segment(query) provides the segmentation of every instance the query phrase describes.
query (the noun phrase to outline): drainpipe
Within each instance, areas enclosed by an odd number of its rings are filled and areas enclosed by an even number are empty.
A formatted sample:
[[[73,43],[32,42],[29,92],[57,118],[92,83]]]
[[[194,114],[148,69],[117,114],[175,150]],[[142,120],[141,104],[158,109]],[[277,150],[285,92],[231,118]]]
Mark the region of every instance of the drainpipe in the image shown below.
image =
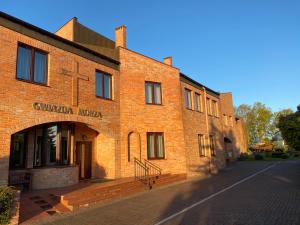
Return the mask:
[[[207,88],[203,87],[204,93],[204,109],[206,124],[207,140],[208,147],[207,145],[207,147],[209,151],[208,150],[209,154],[209,173],[211,173],[211,168],[212,158],[210,146],[210,142],[209,135],[210,135],[209,128],[208,120],[207,103],[207,98],[206,89]]]

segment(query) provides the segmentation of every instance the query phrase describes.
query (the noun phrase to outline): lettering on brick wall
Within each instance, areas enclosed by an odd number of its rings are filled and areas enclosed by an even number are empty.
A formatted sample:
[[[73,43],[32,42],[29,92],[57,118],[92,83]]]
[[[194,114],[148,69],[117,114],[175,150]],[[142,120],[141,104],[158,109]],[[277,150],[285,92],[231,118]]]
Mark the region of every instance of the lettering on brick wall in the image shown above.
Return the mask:
[[[68,106],[62,106],[53,104],[37,103],[37,102],[33,104],[33,108],[36,110],[52,112],[58,113],[69,114],[74,114],[73,108]],[[90,117],[102,119],[102,116],[101,112],[93,110],[87,109],[78,108],[77,113],[77,115],[88,117]]]

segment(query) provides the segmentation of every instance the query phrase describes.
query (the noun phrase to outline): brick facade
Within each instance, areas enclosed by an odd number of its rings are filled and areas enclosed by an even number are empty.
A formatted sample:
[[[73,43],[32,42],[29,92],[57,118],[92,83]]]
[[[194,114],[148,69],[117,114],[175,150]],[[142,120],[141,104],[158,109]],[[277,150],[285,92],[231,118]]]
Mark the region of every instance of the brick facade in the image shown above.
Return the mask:
[[[172,58],[166,58],[164,63],[149,58],[126,48],[126,27],[122,26],[116,29],[116,47],[112,46],[114,42],[84,27],[74,18],[57,31],[55,35],[20,21],[1,12],[0,19],[0,74],[1,78],[0,91],[0,184],[7,184],[10,171],[9,162],[11,143],[11,135],[28,128],[43,124],[58,122],[71,122],[75,124],[75,133],[71,139],[71,156],[70,168],[60,168],[63,174],[74,173],[75,163],[75,157],[76,141],[90,141],[92,145],[92,161],[91,168],[92,178],[110,178],[129,177],[134,175],[134,158],[147,159],[147,132],[163,132],[164,138],[165,159],[152,161],[162,169],[164,173],[187,173],[188,175],[205,174],[216,171],[225,166],[224,135],[230,137],[234,146],[234,158],[247,147],[242,120],[234,118],[231,94],[221,94],[205,90],[204,86],[183,81],[180,70],[172,66]],[[16,64],[18,43],[22,43],[42,50],[48,53],[47,77],[47,85],[39,85],[21,81],[16,79]],[[35,188],[52,187],[56,176],[49,176],[50,173],[58,173],[59,168],[33,168],[33,146],[29,131],[26,168],[32,171],[37,180],[45,180],[42,187],[35,182]],[[95,88],[96,70],[112,75],[112,100],[107,100],[95,96]],[[145,104],[145,81],[161,82],[162,98],[162,105],[151,105]],[[201,94],[203,98],[203,113],[185,109],[184,89],[187,88]],[[69,114],[37,110],[33,106],[35,102],[63,106],[72,108],[74,114]],[[206,104],[204,100],[207,96],[218,103],[219,111],[218,117],[207,115]],[[198,134],[206,134],[206,145],[207,157],[201,158],[198,154]],[[101,119],[89,116],[83,116],[76,113],[80,109],[86,109],[101,112]],[[216,141],[216,157],[210,157],[209,142],[208,138],[210,134],[214,134]],[[230,128],[225,127],[223,121],[223,114],[232,115],[234,126]],[[94,41],[98,46],[83,42],[82,36],[78,35],[78,30],[85,32],[84,41]],[[60,182],[59,186],[67,185],[76,182],[75,174],[73,181]],[[97,41],[90,37],[96,37]]]
[[[93,145],[97,149],[93,162],[94,170],[94,174],[99,173],[108,177],[114,178],[116,174],[116,160],[115,153],[118,149],[119,137],[119,71],[68,52],[21,34],[4,27],[0,25],[0,47],[1,51],[0,60],[0,74],[3,80],[0,84],[0,97],[1,101],[0,108],[0,131],[1,135],[0,144],[1,153],[0,174],[0,183],[7,183],[11,135],[22,130],[39,124],[63,121],[68,121],[86,124],[91,129],[98,133],[96,137],[87,137],[93,141]],[[16,80],[16,62],[18,41],[48,52],[48,83],[46,86],[38,85]],[[38,102],[67,106],[72,106],[72,77],[74,72],[74,62],[79,62],[79,73],[88,77],[89,81],[81,80],[78,81],[78,106],[73,106],[73,111],[76,112],[79,108],[90,109],[101,111],[102,115],[102,120],[90,117],[86,117],[75,114],[66,114],[33,110],[33,103]],[[95,73],[96,69],[106,72],[113,75],[113,94],[114,96],[112,101],[104,100],[95,96]],[[69,76],[61,73],[62,69],[72,71]],[[79,128],[76,138],[76,140],[81,140]],[[96,163],[99,168],[104,168],[105,172],[98,172],[104,169],[96,169]],[[54,182],[52,179],[49,183]]]
[[[180,95],[180,91],[179,70],[173,67],[154,60],[124,48],[120,48],[120,58],[121,62],[120,71],[121,76],[120,81],[120,97],[121,95],[120,110],[121,150],[122,176],[132,176],[133,172],[133,157],[139,158],[141,153],[141,159],[147,158],[147,149],[146,132],[164,132],[165,155],[165,159],[152,161],[163,169],[165,173],[178,173],[186,171],[186,165],[184,145],[184,139]],[[145,81],[157,82],[161,84],[162,96],[162,105],[153,105],[145,104]],[[128,163],[128,136],[131,132],[140,137],[142,143],[130,143],[130,160]],[[130,141],[137,138],[130,135]]]

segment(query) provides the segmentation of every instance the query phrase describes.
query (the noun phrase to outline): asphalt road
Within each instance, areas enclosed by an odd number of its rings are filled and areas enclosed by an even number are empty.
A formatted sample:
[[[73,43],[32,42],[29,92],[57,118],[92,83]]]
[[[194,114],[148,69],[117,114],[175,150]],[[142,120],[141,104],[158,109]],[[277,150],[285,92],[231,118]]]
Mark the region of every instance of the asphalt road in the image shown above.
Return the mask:
[[[190,180],[186,182],[157,189],[109,204],[101,205],[71,213],[52,217],[47,221],[39,221],[39,224],[58,225],[160,225],[281,225],[300,225],[300,160],[296,161],[286,161],[277,163],[267,162],[240,162],[236,163],[222,171],[217,175],[204,180]]]

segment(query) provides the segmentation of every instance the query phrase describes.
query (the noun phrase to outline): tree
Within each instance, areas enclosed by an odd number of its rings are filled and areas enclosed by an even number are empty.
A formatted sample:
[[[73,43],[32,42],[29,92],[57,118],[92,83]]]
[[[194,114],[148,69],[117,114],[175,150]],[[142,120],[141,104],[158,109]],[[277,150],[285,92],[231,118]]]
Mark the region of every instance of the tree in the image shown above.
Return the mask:
[[[272,139],[272,134],[274,133],[275,127],[272,125],[274,116],[272,110],[264,105],[263,103],[257,102],[252,106],[244,104],[240,105],[236,110],[236,116],[240,117],[244,120],[246,127],[247,130],[249,143],[252,144],[256,142],[268,141]]]
[[[253,115],[251,111],[252,111],[252,107],[251,106],[246,104],[243,104],[235,108],[235,115],[238,117],[242,118],[245,124],[246,129],[248,137],[249,142],[252,143],[253,143],[253,130],[252,132],[253,124]]]
[[[273,114],[272,110],[264,105],[263,103],[257,102],[253,104],[252,110],[254,115],[255,129],[255,135],[257,139],[261,142],[264,141],[264,142],[268,142],[272,137],[275,128],[272,126]]]
[[[250,112],[252,109],[252,107],[251,106],[246,104],[243,104],[241,105],[236,108],[235,107],[235,112],[236,116],[243,118],[245,123],[246,123]]]
[[[274,113],[274,127],[275,125],[277,129],[278,128],[279,120],[281,116],[286,116],[291,114],[295,112],[291,109],[289,108],[285,109],[283,109],[280,111]]]
[[[282,136],[288,145],[296,150],[300,151],[300,104],[297,108],[297,111],[294,113],[289,114],[285,115],[280,115],[279,118],[278,126],[282,135]]]

